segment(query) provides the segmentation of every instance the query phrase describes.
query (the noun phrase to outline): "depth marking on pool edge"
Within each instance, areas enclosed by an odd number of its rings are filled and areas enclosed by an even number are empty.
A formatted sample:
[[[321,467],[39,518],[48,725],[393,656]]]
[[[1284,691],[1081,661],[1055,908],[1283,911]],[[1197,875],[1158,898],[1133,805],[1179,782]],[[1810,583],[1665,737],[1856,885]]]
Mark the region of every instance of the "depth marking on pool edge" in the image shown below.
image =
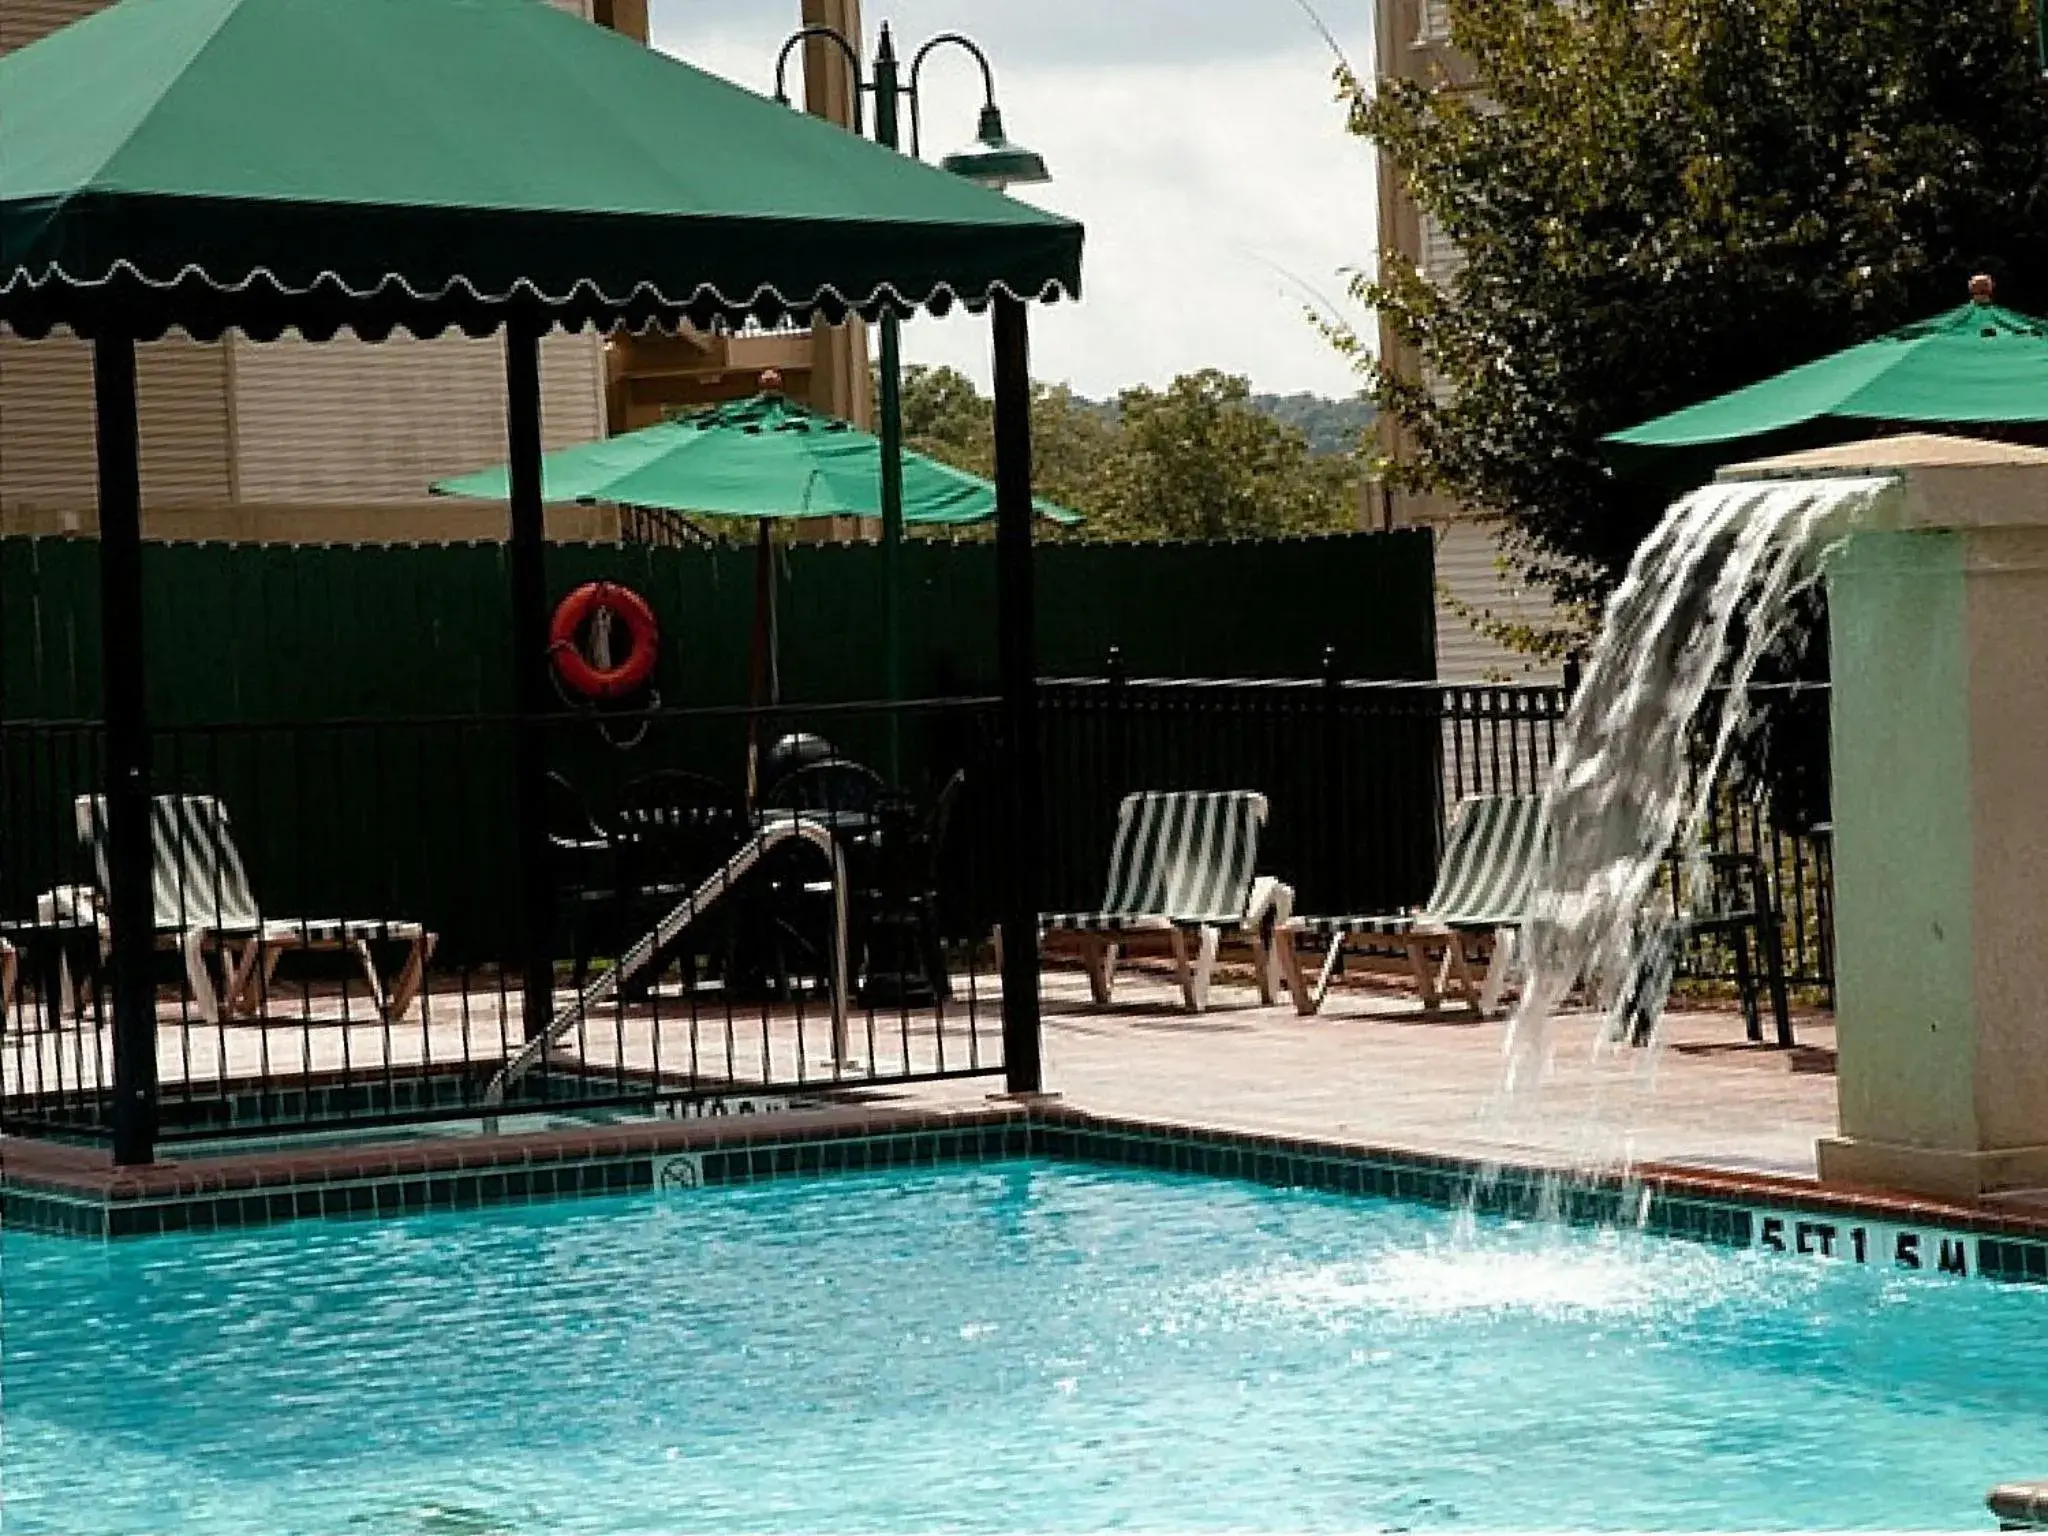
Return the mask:
[[[665,1192],[695,1189],[703,1185],[703,1155],[699,1153],[683,1153],[656,1160],[654,1183],[656,1189]]]
[[[1751,1208],[1751,1250],[1764,1253],[1827,1259],[1865,1266],[1966,1277],[1977,1273],[1974,1255],[1975,1238],[1967,1234],[1821,1216],[1815,1214]]]

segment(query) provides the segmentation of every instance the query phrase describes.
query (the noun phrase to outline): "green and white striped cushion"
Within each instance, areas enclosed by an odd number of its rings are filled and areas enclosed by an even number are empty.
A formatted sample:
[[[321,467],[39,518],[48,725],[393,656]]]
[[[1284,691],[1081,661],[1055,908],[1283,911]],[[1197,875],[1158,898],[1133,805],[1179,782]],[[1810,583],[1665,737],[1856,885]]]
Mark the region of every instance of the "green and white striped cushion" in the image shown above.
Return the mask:
[[[1462,802],[1449,836],[1437,880],[1426,907],[1428,917],[1446,925],[1495,926],[1519,924],[1526,916],[1542,856],[1544,808],[1540,795],[1473,798]]]
[[[153,796],[150,819],[152,846],[151,879],[155,928],[162,933],[193,929],[253,933],[263,922],[240,855],[232,840],[225,808],[213,796]],[[106,802],[103,796],[81,796],[75,804],[79,836],[91,846],[101,890],[110,890]]]
[[[254,896],[243,860],[234,842],[226,808],[215,796],[153,796],[151,808],[152,862],[151,876],[155,929],[160,933],[180,933],[192,930],[261,937],[267,943],[337,943],[350,940],[416,941],[425,934],[422,923],[364,918],[264,918]],[[79,836],[91,846],[102,891],[109,888],[105,798],[82,795],[75,806]]]
[[[1373,916],[1304,918],[1299,930],[1327,938],[1348,935],[1402,936],[1421,929],[1514,927],[1525,921],[1541,862],[1544,837],[1543,801],[1539,795],[1467,798],[1454,816],[1434,888],[1425,906],[1416,913]]]
[[[1266,797],[1254,791],[1219,792],[1143,792],[1127,796],[1121,804],[1103,904],[1096,912],[1045,914],[1042,928],[1110,931],[1178,925],[1231,925],[1242,919],[1256,865],[1259,837],[1269,811]]]

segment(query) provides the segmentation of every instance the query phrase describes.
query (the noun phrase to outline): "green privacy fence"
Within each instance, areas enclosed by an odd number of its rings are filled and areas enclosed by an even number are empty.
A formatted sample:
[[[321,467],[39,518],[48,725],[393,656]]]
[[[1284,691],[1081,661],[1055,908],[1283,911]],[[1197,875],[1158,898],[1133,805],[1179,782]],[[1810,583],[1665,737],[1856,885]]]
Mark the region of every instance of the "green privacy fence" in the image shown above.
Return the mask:
[[[229,808],[260,899],[274,915],[403,917],[437,929],[448,961],[503,959],[517,934],[506,574],[502,546],[351,547],[153,544],[145,548],[145,629],[156,788],[218,795]],[[1100,673],[1113,645],[1131,676],[1316,675],[1330,645],[1348,675],[1427,679],[1433,664],[1431,544],[1425,533],[1212,545],[1046,545],[1038,556],[1041,671],[1048,676]],[[97,545],[87,538],[0,539],[0,918],[27,915],[39,891],[95,878],[72,830],[74,797],[98,789],[98,731],[25,723],[93,719],[99,708]],[[752,549],[683,550],[636,546],[552,546],[547,553],[550,598],[597,576],[626,582],[647,595],[662,623],[661,716],[608,735],[568,715],[548,725],[548,762],[601,814],[629,781],[652,770],[690,769],[736,787],[750,730],[743,715],[756,566]],[[971,704],[890,714],[835,707],[881,694],[881,555],[874,546],[804,545],[777,552],[775,571],[785,713],[757,727],[764,745],[783,729],[815,729],[925,798],[957,768],[971,779],[956,843],[978,849],[998,778],[993,709]],[[993,547],[915,542],[904,549],[908,691],[928,695],[989,693],[995,683]],[[1098,784],[1047,784],[1047,829],[1055,841],[1103,818]],[[987,869],[962,882],[974,911]],[[1049,738],[1049,774],[1072,770]]]
[[[505,711],[511,704],[504,546],[314,546],[157,543],[145,549],[145,615],[152,722],[162,725],[405,718]],[[1423,680],[1434,676],[1432,547],[1426,531],[1178,545],[1049,543],[1037,555],[1040,673],[1097,674],[1114,645],[1132,675],[1236,677],[1317,675],[1327,646],[1347,676]],[[592,578],[622,581],[646,594],[662,624],[663,650],[655,684],[668,708],[745,703],[756,566],[752,548],[675,549],[641,545],[552,545],[547,556],[551,599]],[[81,537],[0,539],[0,718],[89,719],[99,711],[97,543]],[[783,698],[814,704],[882,696],[883,564],[876,545],[804,544],[777,550],[774,576]],[[914,541],[903,548],[905,688],[919,696],[984,691],[995,685],[994,546]]]

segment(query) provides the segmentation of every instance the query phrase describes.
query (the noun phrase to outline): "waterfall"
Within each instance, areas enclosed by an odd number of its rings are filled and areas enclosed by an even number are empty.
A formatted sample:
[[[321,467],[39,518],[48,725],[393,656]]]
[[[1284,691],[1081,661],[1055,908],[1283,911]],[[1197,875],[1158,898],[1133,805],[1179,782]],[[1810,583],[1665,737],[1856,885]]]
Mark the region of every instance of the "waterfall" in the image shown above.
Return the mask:
[[[1672,960],[1669,924],[1653,921],[1649,904],[1659,865],[1674,845],[1692,850],[1729,746],[1746,718],[1750,677],[1780,631],[1791,602],[1817,578],[1825,548],[1893,481],[1883,476],[1710,484],[1675,503],[1639,551],[1610,602],[1604,625],[1565,723],[1547,788],[1548,844],[1523,940],[1526,981],[1508,1032],[1510,1088],[1541,1066],[1546,1056],[1548,1019],[1574,988],[1582,985],[1610,1022],[1604,1038],[1618,1038],[1637,988],[1660,1007]],[[1696,725],[1707,726],[1711,748],[1705,763],[1688,760]],[[1709,704],[1717,679],[1729,686]]]

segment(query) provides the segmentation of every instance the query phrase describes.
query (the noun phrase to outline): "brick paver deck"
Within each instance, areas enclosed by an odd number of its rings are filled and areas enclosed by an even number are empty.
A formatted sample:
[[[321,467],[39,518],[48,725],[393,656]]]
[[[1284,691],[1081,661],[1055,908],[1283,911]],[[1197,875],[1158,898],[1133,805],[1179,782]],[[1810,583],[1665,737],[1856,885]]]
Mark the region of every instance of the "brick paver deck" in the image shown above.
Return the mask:
[[[1553,1022],[1547,1070],[1512,1094],[1503,1092],[1506,1025],[1451,1012],[1426,1014],[1415,999],[1386,991],[1337,990],[1319,1016],[1302,1018],[1289,1006],[1260,1008],[1250,988],[1218,987],[1211,1012],[1198,1017],[1179,1012],[1168,984],[1142,976],[1120,983],[1113,1012],[1095,1011],[1079,978],[1057,972],[1047,975],[1044,1050],[1046,1086],[1079,1109],[1240,1131],[1352,1140],[1400,1149],[1513,1159],[1663,1162],[1812,1177],[1816,1140],[1837,1128],[1832,1017],[1798,1017],[1799,1048],[1790,1052],[1746,1045],[1739,1015],[1682,1011],[1667,1018],[1664,1049],[1596,1048],[1596,1023],[1584,1014]],[[919,1102],[956,1101],[974,1087],[948,1083],[914,1091]]]
[[[1206,1015],[1185,1015],[1163,976],[1126,973],[1110,1010],[1095,1009],[1078,972],[1054,968],[1045,975],[1045,1086],[1079,1110],[1245,1132],[1346,1140],[1414,1151],[1611,1165],[1626,1159],[1810,1177],[1816,1139],[1835,1129],[1834,1024],[1824,1015],[1799,1020],[1800,1048],[1792,1053],[1746,1046],[1733,1013],[1682,1012],[1669,1018],[1663,1050],[1596,1049],[1593,1020],[1571,1016],[1554,1023],[1547,1069],[1515,1093],[1503,1093],[1505,1027],[1452,1011],[1426,1015],[1414,999],[1389,989],[1338,988],[1321,1015],[1302,1019],[1290,1006],[1260,1007],[1248,984],[1220,981]],[[265,1028],[246,1021],[207,1027],[166,1004],[158,1058],[167,1096],[210,1093],[224,1062],[231,1076],[347,1070],[360,1079],[426,1062],[495,1062],[521,1039],[517,998],[492,989],[463,998],[442,985],[425,1029],[417,1013],[389,1028],[366,1016],[359,998],[343,1023],[338,997],[314,1003],[311,1022],[285,1009]],[[827,1089],[834,1083],[827,1016],[813,1003],[799,1025],[792,1011],[739,1010],[729,1039],[723,1013],[701,1009],[696,1028],[670,1003],[658,1028],[643,1014],[594,1016],[580,1046],[584,1060],[751,1081],[805,1081]],[[849,1055],[885,1074],[1001,1062],[1000,1002],[991,977],[978,977],[974,1030],[959,1006],[939,1031],[928,1012],[908,1018],[856,1016]],[[105,1082],[112,1058],[104,1032],[72,1029],[10,1038],[0,1056],[5,1087]],[[879,1101],[913,1108],[983,1103],[1000,1078],[876,1090]]]

